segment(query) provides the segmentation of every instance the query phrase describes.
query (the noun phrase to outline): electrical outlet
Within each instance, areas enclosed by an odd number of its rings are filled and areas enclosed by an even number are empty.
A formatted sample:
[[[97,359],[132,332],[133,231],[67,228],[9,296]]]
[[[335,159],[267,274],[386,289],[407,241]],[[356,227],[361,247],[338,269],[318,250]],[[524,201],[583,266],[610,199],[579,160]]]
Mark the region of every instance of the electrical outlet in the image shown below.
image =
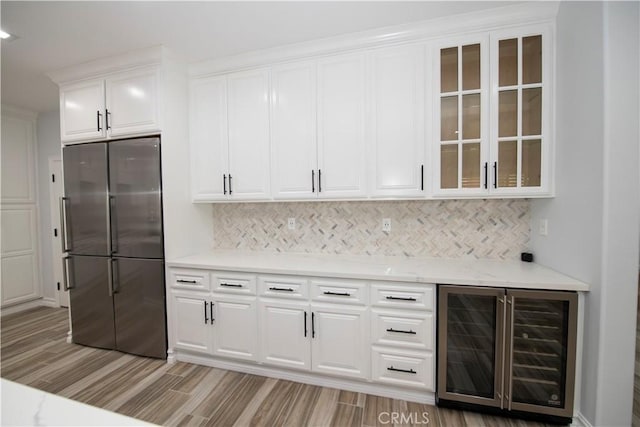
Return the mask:
[[[382,231],[386,232],[390,232],[391,230],[391,219],[389,218],[383,218],[382,223]]]
[[[291,230],[295,230],[296,227],[296,223],[295,218],[288,218],[288,229]]]
[[[541,219],[539,222],[539,234],[542,236],[547,236],[548,234],[548,220],[546,219]]]

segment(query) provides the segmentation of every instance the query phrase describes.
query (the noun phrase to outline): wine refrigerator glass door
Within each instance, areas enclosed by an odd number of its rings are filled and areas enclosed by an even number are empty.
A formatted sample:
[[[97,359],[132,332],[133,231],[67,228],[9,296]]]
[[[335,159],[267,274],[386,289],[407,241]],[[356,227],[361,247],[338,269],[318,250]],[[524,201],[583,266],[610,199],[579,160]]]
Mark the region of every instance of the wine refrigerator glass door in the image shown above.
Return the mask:
[[[577,311],[577,294],[573,292],[553,292],[514,290],[508,290],[507,295],[507,335],[505,366],[508,409],[541,413],[558,416],[572,417],[573,412],[573,396],[575,372],[576,333]]]
[[[438,381],[437,394],[439,399],[503,408],[504,403],[503,390],[503,354],[505,306],[505,291],[500,289],[460,286],[446,286],[440,285],[438,293],[439,324],[438,343]]]

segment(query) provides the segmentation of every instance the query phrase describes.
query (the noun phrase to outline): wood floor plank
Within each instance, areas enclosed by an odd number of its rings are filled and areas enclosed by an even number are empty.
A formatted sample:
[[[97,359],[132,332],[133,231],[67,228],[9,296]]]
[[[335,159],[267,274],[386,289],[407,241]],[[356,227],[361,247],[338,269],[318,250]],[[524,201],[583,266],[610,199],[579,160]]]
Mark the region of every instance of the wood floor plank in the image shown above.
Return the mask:
[[[179,382],[181,377],[164,373],[162,376],[141,390],[134,396],[117,408],[117,412],[133,417],[140,412],[144,411],[145,407],[150,406],[173,386]]]
[[[343,426],[360,427],[362,424],[362,418],[363,408],[350,404],[339,403],[335,412],[334,413],[331,423],[334,426]]]
[[[296,396],[288,415],[284,422],[284,425],[294,427],[308,425],[321,394],[322,387],[310,385],[303,385]]]
[[[266,378],[263,384],[239,416],[234,422],[234,426],[239,427],[243,427],[249,425],[252,419],[264,400],[267,399],[278,380],[273,378]]]
[[[322,388],[322,390],[307,425],[314,426],[330,426],[333,416],[333,414],[337,408],[339,395],[340,390],[329,388]]]
[[[302,384],[284,380],[279,380],[270,393],[269,399],[264,401],[259,407],[251,421],[250,425],[261,426],[283,425],[290,413],[294,399],[302,388]]]
[[[225,402],[238,384],[244,374],[235,372],[227,372],[219,382],[217,383],[215,388],[210,389],[208,395],[202,401],[191,413],[194,415],[201,416],[207,418],[217,410],[217,408]]]
[[[219,405],[214,412],[208,414],[209,420],[206,425],[211,426],[228,426],[233,425],[266,381],[266,377],[246,374],[238,382],[237,386],[230,390],[228,397],[223,405]]]

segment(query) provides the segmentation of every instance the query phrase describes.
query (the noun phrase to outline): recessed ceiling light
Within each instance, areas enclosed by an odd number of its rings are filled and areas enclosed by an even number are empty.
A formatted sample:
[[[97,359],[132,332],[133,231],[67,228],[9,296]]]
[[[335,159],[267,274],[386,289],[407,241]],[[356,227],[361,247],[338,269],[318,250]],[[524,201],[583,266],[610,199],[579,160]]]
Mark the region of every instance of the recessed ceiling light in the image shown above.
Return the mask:
[[[11,37],[12,35],[2,30],[0,30],[0,39],[7,39]]]

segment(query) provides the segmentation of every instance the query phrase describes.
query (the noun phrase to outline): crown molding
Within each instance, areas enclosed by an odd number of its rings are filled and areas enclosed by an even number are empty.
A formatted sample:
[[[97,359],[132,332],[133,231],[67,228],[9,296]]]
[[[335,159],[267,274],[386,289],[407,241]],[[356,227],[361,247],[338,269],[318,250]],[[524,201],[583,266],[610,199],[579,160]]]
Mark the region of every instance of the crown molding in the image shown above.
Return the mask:
[[[467,13],[453,15],[414,23],[383,27],[372,30],[288,45],[193,63],[189,67],[189,77],[203,77],[228,72],[264,66],[269,64],[342,53],[359,49],[375,48],[405,43],[418,42],[455,35],[466,34],[528,24],[554,22],[559,9],[559,2],[532,1],[526,3]]]

